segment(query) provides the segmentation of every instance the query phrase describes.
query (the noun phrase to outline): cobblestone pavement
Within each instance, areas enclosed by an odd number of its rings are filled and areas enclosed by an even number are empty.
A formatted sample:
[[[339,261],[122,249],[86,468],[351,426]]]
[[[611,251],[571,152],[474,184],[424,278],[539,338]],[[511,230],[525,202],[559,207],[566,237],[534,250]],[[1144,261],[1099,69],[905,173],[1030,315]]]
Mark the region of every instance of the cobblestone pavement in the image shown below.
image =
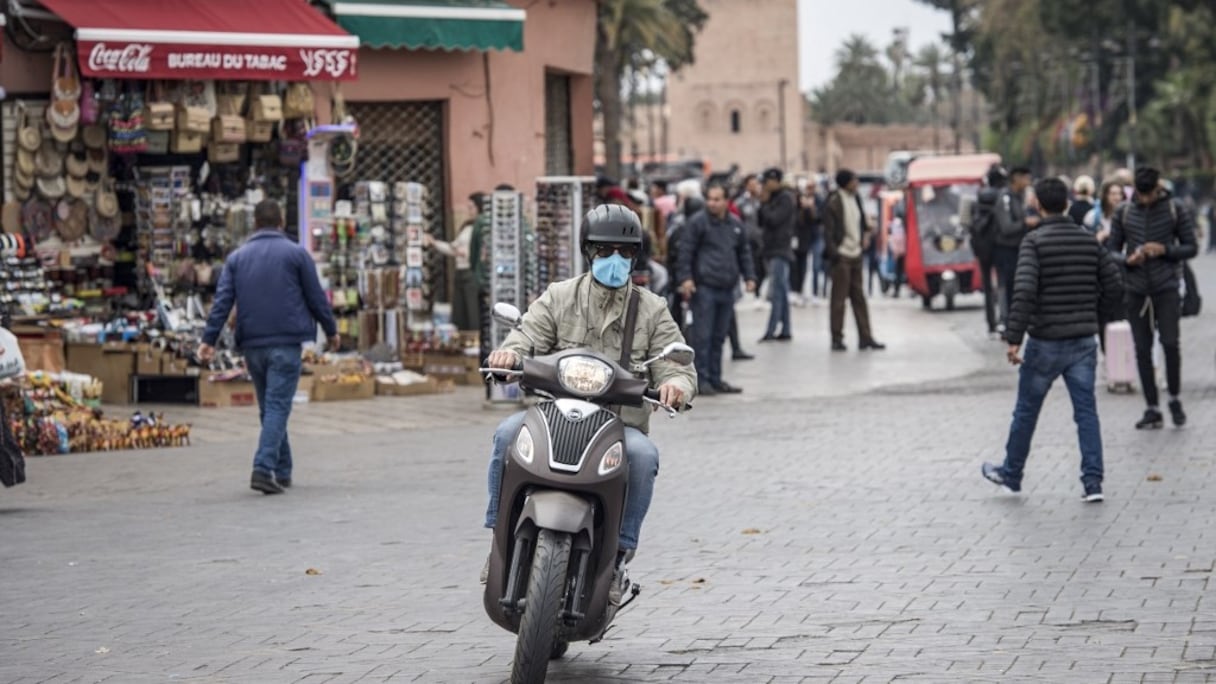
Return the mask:
[[[877,303],[874,317],[891,353],[828,355],[825,307],[795,310],[795,344],[757,350],[762,358],[729,374],[748,387],[744,397],[703,399],[688,416],[656,426],[664,464],[632,574],[644,591],[601,645],[576,644],[551,670],[551,681],[842,682],[926,681],[1216,682],[1216,609],[1208,587],[1215,569],[1213,459],[1216,454],[1216,319],[1210,314],[1184,324],[1188,426],[1149,434],[1131,429],[1143,405],[1137,396],[1100,394],[1107,461],[1106,504],[1081,504],[1076,443],[1067,399],[1057,386],[1044,410],[1021,497],[1003,495],[979,478],[980,460],[999,458],[1013,402],[1014,372],[1000,364],[1003,346],[976,335],[982,312],[925,313],[910,300]],[[437,399],[378,401],[357,407],[308,406],[296,416],[297,487],[282,497],[261,497],[247,490],[251,420],[246,412],[199,414],[209,436],[187,449],[30,459],[28,484],[1,492],[0,682],[500,682],[509,671],[514,639],[484,617],[476,578],[489,538],[480,527],[489,429],[500,414],[482,410],[470,390]],[[1216,292],[1216,259],[1198,262],[1206,292]],[[751,311],[743,319],[745,330],[758,330],[763,313]]]

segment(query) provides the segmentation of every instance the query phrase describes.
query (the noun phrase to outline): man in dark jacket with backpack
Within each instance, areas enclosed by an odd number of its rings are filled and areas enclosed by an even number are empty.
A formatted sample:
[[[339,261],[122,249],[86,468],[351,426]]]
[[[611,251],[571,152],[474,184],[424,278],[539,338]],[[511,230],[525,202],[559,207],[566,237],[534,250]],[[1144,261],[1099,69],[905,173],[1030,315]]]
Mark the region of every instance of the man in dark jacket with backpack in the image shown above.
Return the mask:
[[[1161,340],[1165,358],[1171,417],[1176,426],[1183,426],[1187,419],[1180,400],[1181,371],[1180,334],[1181,302],[1179,287],[1185,260],[1196,257],[1198,249],[1193,218],[1186,208],[1178,205],[1160,185],[1160,174],[1155,168],[1141,167],[1135,173],[1135,197],[1116,210],[1112,220],[1108,248],[1126,265],[1127,315],[1133,331],[1139,374],[1147,406],[1144,416],[1136,425],[1136,429],[1158,429],[1164,426],[1152,357],[1155,329]]]
[[[1020,244],[1028,232],[1037,226],[1040,219],[1036,216],[1028,216],[1024,202],[1025,194],[1031,183],[1031,171],[1026,167],[1016,167],[1011,171],[1009,186],[1002,194],[996,209],[997,230],[994,242],[993,259],[1003,297],[1003,306],[1001,314],[1002,328],[1007,326],[1010,308],[1012,303],[1013,283],[1016,271]]]
[[[979,190],[970,228],[972,249],[978,261],[985,307],[985,313],[988,331],[991,336],[997,332],[996,293],[992,280],[994,264],[993,255],[998,230],[996,213],[1007,182],[1006,172],[1000,165],[994,164],[990,169],[986,179],[988,186]]]
[[[1085,502],[1102,502],[1103,458],[1101,437],[1094,390],[1100,310],[1115,311],[1122,300],[1123,290],[1118,264],[1087,231],[1065,214],[1068,204],[1068,187],[1057,178],[1047,178],[1036,184],[1036,195],[1046,216],[1041,226],[1022,241],[1013,288],[1013,302],[1005,333],[1009,363],[1020,366],[1017,402],[1006,446],[1006,455],[1003,465],[982,464],[983,477],[1014,492],[1019,491],[1037,420],[1048,391],[1057,377],[1063,377],[1072,402],[1082,457],[1081,472]],[[1019,352],[1026,335],[1025,352]]]

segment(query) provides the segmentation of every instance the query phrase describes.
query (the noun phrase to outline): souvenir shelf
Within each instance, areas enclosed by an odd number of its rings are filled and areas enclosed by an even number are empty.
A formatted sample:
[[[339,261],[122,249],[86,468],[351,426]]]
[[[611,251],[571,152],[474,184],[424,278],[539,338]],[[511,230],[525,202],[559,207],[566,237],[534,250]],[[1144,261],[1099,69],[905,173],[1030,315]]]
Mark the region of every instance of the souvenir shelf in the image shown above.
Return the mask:
[[[496,191],[488,197],[491,232],[491,242],[490,307],[499,302],[511,304],[523,311],[526,307],[527,287],[525,267],[527,262],[523,213],[523,198],[521,194],[509,191]],[[489,401],[517,403],[523,399],[517,382],[509,385],[494,384],[489,387]],[[492,348],[500,347],[512,329],[490,316],[489,333]]]
[[[596,204],[595,179],[590,177],[543,177],[537,179],[535,242],[536,264],[535,280],[528,283],[529,294],[537,297],[549,284],[570,278],[583,273],[583,262],[579,247],[582,219],[586,212]]]
[[[190,227],[188,208],[184,217],[185,200],[190,190],[190,168],[186,166],[137,168],[134,187],[138,249],[137,254],[137,274],[141,291],[154,292],[153,283],[164,287],[172,281],[171,275],[176,262],[189,256],[187,237]]]

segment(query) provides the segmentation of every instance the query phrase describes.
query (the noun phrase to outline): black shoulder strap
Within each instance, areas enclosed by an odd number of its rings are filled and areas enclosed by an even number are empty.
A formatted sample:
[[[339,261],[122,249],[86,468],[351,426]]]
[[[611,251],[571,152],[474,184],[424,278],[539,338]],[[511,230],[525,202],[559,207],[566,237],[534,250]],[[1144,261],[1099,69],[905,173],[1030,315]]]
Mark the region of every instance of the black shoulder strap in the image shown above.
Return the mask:
[[[622,330],[621,357],[620,365],[627,371],[631,370],[631,361],[633,341],[635,332],[640,296],[640,292],[634,287],[631,291],[625,316],[624,329]]]

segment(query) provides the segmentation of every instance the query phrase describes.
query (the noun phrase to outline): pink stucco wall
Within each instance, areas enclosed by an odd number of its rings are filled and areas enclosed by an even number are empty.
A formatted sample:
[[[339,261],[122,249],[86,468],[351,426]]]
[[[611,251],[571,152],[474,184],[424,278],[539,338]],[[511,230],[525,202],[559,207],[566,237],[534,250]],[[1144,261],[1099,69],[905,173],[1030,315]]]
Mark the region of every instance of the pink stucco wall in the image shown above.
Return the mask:
[[[571,74],[572,139],[575,173],[586,174],[593,172],[593,90],[591,74],[593,69],[596,7],[594,0],[512,0],[511,4],[528,9],[523,52],[460,52],[361,49],[358,81],[341,85],[347,102],[378,101],[445,100],[446,110],[449,205],[456,212],[456,226],[466,210],[465,198],[474,191],[488,191],[504,181],[531,195],[535,178],[545,173],[545,71]],[[489,101],[486,95],[486,59],[490,88]],[[327,86],[317,83],[318,92],[326,92]],[[325,120],[329,112],[319,112]]]

